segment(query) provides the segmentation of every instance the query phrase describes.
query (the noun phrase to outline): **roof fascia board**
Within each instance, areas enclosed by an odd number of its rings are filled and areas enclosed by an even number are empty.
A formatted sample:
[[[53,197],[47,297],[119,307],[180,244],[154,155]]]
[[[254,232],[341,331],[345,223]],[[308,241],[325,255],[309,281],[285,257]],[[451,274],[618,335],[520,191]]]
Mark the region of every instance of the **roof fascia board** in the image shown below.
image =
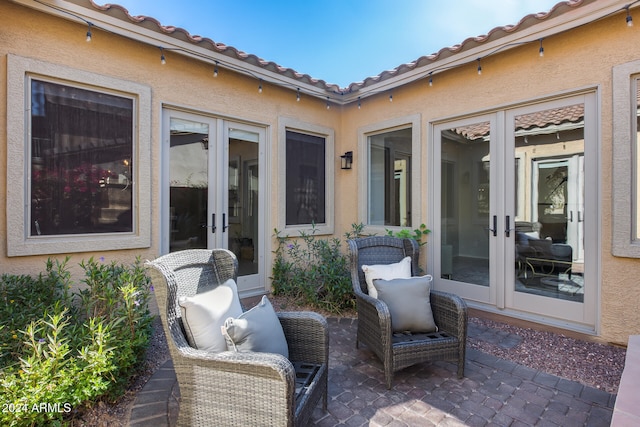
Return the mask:
[[[115,34],[149,45],[164,49],[165,53],[178,54],[204,62],[210,63],[213,67],[216,63],[221,70],[225,69],[254,78],[263,82],[283,87],[293,91],[299,90],[305,94],[314,96],[324,100],[329,96],[332,102],[339,103],[340,99],[338,94],[298,80],[276,73],[264,68],[230,56],[204,48],[185,41],[180,40],[167,34],[163,34],[144,27],[133,22],[129,22],[100,11],[95,10],[62,0],[10,0],[14,3],[32,8],[47,14],[84,24],[83,20],[90,22],[99,30],[103,29]]]
[[[540,40],[581,26],[597,20],[621,10],[628,4],[625,0],[599,0],[563,13],[557,17],[548,19],[524,29],[459,53],[455,53],[445,58],[437,60],[427,65],[417,67],[413,70],[402,73],[344,95],[342,99],[344,103],[348,103],[384,92],[390,91],[401,86],[423,79],[428,79],[431,71],[435,77],[437,73],[476,62],[478,58],[483,58],[500,48],[500,54],[529,42],[533,43]]]
[[[149,29],[141,25],[108,14],[99,10],[86,7],[64,0],[10,0],[14,3],[35,9],[48,14],[79,22],[75,15],[113,33],[153,46],[161,47],[173,54],[179,54],[214,65],[218,61],[219,68],[226,69],[258,79],[271,84],[283,87],[338,104],[343,105],[388,91],[428,77],[450,69],[471,64],[479,58],[484,58],[499,49],[501,53],[520,46],[524,43],[531,42],[570,30],[597,20],[624,9],[628,0],[598,0],[561,13],[556,17],[546,19],[508,35],[502,36],[461,52],[454,52],[446,57],[387,78],[383,77],[381,81],[343,93],[339,93],[329,90],[329,86],[323,88],[274,72],[255,64],[181,40],[173,36]]]

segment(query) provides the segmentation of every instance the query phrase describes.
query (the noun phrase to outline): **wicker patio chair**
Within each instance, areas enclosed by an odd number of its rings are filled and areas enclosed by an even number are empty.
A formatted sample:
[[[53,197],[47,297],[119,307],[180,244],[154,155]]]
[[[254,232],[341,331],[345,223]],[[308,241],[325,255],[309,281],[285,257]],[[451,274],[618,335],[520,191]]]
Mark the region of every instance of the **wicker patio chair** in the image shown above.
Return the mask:
[[[356,347],[363,343],[376,354],[379,359],[383,362],[387,387],[391,389],[394,372],[419,363],[438,360],[457,361],[458,365],[457,373],[459,378],[464,377],[464,371],[467,329],[467,305],[459,296],[441,291],[431,290],[430,301],[435,323],[439,328],[437,332],[422,334],[415,333],[411,335],[392,333],[390,310],[384,302],[368,295],[362,265],[390,264],[398,262],[407,256],[411,257],[412,276],[418,275],[419,246],[415,240],[384,236],[374,236],[348,240],[351,264],[350,268],[353,288],[356,298],[358,318]]]
[[[287,339],[289,359],[279,354],[252,352],[236,352],[226,351],[215,353],[195,349],[188,344],[183,329],[178,299],[212,289],[228,280],[237,278],[238,263],[234,253],[224,249],[192,249],[168,254],[146,263],[151,277],[180,390],[181,397],[178,424],[185,426],[205,425],[228,426],[290,426],[305,425],[322,397],[325,411],[327,403],[328,354],[328,326],[323,316],[312,312],[277,313]]]

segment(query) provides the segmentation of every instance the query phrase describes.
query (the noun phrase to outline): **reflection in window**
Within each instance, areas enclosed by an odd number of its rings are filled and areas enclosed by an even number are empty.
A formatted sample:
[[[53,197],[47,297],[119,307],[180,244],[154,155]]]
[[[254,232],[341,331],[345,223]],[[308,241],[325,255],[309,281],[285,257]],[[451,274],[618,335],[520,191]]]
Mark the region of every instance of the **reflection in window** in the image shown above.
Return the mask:
[[[31,236],[124,232],[132,232],[132,191],[134,170],[132,141],[133,133],[133,99],[43,81],[31,80],[31,146],[30,225],[29,231]]]
[[[210,231],[207,225],[214,226],[213,221],[208,222],[208,178],[209,140],[210,130],[208,124],[179,118],[171,117],[170,122],[170,139],[169,162],[170,196],[170,252],[190,248],[207,248],[207,236]]]
[[[515,121],[515,159],[516,168],[521,159],[526,159],[524,181],[516,186],[515,210],[518,214],[515,221],[516,235],[515,253],[516,261],[516,291],[555,298],[583,302],[584,295],[584,104],[578,104],[516,116]]]
[[[490,203],[490,122],[480,122],[441,131],[441,152],[442,178],[440,183],[441,205],[441,278],[482,286],[489,286],[489,240],[487,228],[489,223]]]
[[[368,138],[369,175],[368,180],[369,195],[368,218],[368,225],[411,226],[411,161],[412,129],[408,128],[370,136]]]
[[[326,178],[325,168],[326,158],[326,141],[324,137],[290,131],[286,131],[286,225],[324,224],[326,220],[325,196]]]

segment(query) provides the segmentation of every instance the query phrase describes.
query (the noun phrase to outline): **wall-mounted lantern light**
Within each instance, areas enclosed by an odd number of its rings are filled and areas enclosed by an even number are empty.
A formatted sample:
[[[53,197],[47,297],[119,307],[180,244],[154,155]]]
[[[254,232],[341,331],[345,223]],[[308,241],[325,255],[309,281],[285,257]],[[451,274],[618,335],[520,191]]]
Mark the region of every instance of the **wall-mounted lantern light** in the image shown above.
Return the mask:
[[[344,153],[344,155],[340,156],[341,160],[341,169],[343,169],[347,170],[352,168],[353,156],[353,151],[349,151]]]

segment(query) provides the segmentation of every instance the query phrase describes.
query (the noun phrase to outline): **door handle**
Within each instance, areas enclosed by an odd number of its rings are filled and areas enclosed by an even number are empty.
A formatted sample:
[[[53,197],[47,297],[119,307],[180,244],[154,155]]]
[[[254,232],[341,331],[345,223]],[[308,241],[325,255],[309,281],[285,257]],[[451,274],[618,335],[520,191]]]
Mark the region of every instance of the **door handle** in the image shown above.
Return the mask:
[[[581,215],[581,211],[576,212],[578,213],[578,221],[579,223],[584,221],[584,217]]]
[[[569,219],[568,217],[569,222],[573,222],[573,211],[571,211],[573,210],[569,211]]]
[[[506,217],[505,231],[506,237],[510,237],[510,232],[514,230],[510,228],[510,217],[508,214]],[[494,226],[495,228],[495,223]]]
[[[493,228],[485,228],[488,230],[492,232],[493,234],[493,236],[497,236],[497,217],[495,214],[493,217]]]
[[[228,225],[226,223],[226,213],[223,213],[223,218],[222,231],[225,233],[228,227]]]
[[[212,214],[212,225],[202,224],[201,227],[204,228],[211,228],[211,232],[214,233],[216,232],[216,229],[215,214]]]

